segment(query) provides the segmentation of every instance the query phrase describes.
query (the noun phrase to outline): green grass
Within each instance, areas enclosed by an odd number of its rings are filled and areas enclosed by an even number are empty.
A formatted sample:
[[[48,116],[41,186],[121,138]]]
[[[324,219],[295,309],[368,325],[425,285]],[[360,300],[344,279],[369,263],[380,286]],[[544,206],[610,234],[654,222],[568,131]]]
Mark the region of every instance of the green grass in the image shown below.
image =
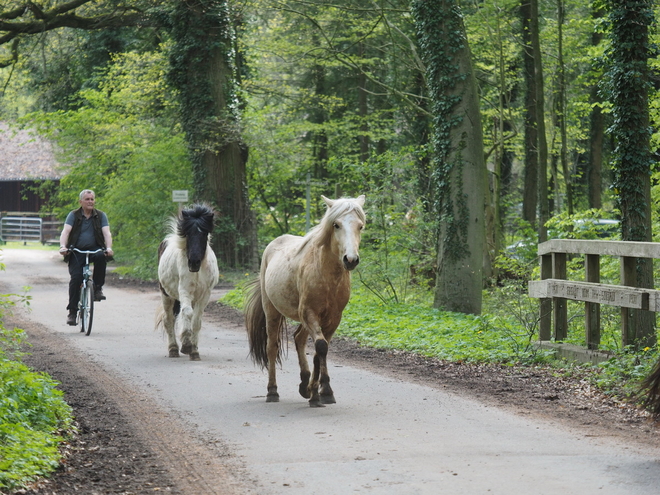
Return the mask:
[[[0,244],[0,250],[5,249],[19,249],[36,250],[59,251],[59,245],[44,245],[39,242],[32,241],[28,242],[9,241],[3,244]]]

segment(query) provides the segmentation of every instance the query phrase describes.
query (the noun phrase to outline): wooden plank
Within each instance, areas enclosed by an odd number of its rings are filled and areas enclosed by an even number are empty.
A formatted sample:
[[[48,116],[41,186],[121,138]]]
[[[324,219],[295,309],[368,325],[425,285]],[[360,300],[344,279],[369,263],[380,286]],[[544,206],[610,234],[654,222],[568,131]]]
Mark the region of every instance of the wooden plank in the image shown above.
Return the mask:
[[[537,281],[530,281],[528,287],[528,293],[530,297],[538,298],[557,297],[580,301],[597,303],[629,308],[657,311],[657,306],[660,299],[660,291],[649,289],[643,289],[613,285],[552,279]]]
[[[538,252],[539,256],[556,252],[575,254],[607,255],[624,257],[649,258],[660,258],[660,243],[648,242],[618,241],[593,240],[557,239],[553,239],[538,245]]]

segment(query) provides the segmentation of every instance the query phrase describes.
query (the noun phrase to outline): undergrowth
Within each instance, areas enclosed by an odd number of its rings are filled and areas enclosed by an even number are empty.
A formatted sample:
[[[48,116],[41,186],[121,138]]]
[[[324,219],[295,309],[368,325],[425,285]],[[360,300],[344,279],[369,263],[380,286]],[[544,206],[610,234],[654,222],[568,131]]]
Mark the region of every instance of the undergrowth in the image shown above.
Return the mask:
[[[29,302],[29,296],[19,296],[5,294],[0,296],[0,492],[19,488],[32,480],[46,476],[57,468],[60,460],[59,445],[64,439],[64,434],[72,429],[72,409],[63,399],[63,393],[56,388],[58,384],[45,373],[34,372],[21,362],[22,350],[27,343],[25,333],[19,328],[6,328],[4,322],[5,315],[17,301]],[[4,269],[4,265],[0,264],[0,270]]]

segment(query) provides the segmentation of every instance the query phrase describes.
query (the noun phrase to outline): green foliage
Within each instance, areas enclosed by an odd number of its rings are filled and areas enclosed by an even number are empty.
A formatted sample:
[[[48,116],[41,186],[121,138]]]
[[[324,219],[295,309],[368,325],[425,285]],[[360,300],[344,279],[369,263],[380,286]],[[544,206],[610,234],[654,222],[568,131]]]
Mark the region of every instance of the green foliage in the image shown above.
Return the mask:
[[[649,375],[660,357],[657,349],[645,348],[636,352],[631,348],[624,350],[611,359],[600,364],[596,368],[598,372],[591,377],[592,383],[609,395],[620,399],[638,402],[641,382]]]
[[[21,357],[21,350],[26,344],[26,334],[18,328],[6,328],[4,322],[5,313],[20,300],[26,298],[6,294],[0,296],[0,490],[17,488],[35,478],[45,476],[59,467],[59,456],[58,445],[63,439],[60,433],[72,428],[72,410],[64,401],[62,392],[56,389],[57,383],[44,373],[36,373],[20,362],[12,360]],[[0,269],[4,269],[4,265],[0,262]]]
[[[61,182],[56,204],[48,207],[62,218],[72,209],[78,207],[77,200],[79,191],[85,188],[94,189],[97,195],[97,207],[107,213],[115,241],[116,260],[132,264],[134,273],[144,278],[155,278],[156,254],[158,245],[167,231],[167,218],[176,213],[176,206],[171,200],[171,190],[192,189],[192,174],[183,135],[174,121],[176,106],[173,96],[163,81],[168,63],[162,52],[140,54],[130,53],[114,57],[112,65],[99,75],[99,89],[84,89],[77,94],[83,106],[76,110],[31,114],[24,119],[59,144],[61,162],[70,164],[68,172]]]

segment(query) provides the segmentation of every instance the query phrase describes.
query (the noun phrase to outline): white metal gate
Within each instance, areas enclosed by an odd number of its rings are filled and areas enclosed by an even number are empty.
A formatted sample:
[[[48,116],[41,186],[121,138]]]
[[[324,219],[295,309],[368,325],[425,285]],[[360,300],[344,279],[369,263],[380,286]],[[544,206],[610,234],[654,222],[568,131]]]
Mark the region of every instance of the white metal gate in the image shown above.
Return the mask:
[[[42,242],[42,219],[35,217],[16,217],[8,216],[0,218],[0,241],[6,242],[9,241],[31,241]]]

